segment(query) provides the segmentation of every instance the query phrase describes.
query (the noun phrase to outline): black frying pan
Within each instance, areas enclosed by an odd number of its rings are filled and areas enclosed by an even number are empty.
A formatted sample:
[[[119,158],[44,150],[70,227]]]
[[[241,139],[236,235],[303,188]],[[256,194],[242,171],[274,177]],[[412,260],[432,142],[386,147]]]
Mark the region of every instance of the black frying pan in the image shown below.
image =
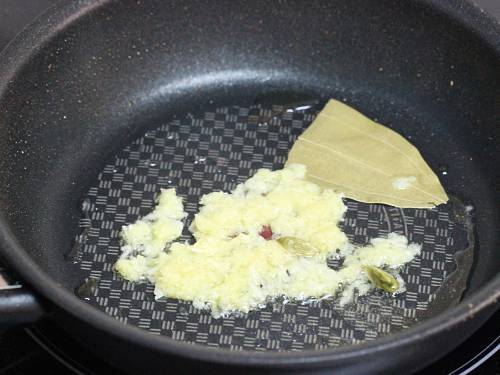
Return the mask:
[[[334,369],[347,373],[415,371],[465,340],[499,305],[499,232],[498,71],[500,27],[467,2],[417,1],[287,1],[265,2],[225,1],[80,1],[52,8],[25,31],[0,55],[0,160],[1,254],[26,283],[26,287],[1,293],[0,313],[4,324],[37,320],[43,304],[44,313],[105,359],[130,372],[155,373],[193,369],[210,370],[323,371]],[[411,139],[441,178],[454,202],[433,211],[403,210],[349,203],[349,222],[356,223],[350,239],[361,242],[394,229],[423,240],[426,257],[404,270],[410,290],[397,300],[374,295],[342,310],[333,301],[311,306],[273,304],[242,319],[214,320],[181,300],[152,301],[150,286],[123,283],[110,269],[117,255],[119,227],[150,211],[155,192],[162,186],[175,186],[190,204],[193,213],[198,195],[214,189],[229,189],[261,167],[278,168],[286,159],[286,151],[329,97],[339,98]],[[376,232],[369,232],[369,220],[378,221]]]

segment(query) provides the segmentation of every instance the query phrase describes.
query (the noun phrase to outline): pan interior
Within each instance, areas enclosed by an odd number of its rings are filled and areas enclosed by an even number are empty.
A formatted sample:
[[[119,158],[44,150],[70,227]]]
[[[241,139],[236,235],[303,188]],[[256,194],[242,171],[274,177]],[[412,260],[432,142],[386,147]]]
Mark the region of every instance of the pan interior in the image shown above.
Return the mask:
[[[358,343],[402,330],[423,320],[456,303],[461,296],[472,260],[471,222],[465,207],[456,199],[434,209],[405,209],[346,200],[348,211],[341,225],[351,241],[363,245],[372,238],[394,232],[405,234],[411,241],[423,244],[423,253],[404,268],[402,275],[406,282],[406,292],[395,297],[376,292],[355,299],[353,303],[343,307],[333,298],[306,304],[296,301],[286,303],[276,301],[246,315],[215,319],[206,311],[197,310],[190,302],[173,299],[154,300],[152,284],[126,282],[112,271],[119,254],[119,233],[122,225],[131,223],[151,211],[159,188],[175,187],[184,200],[189,222],[197,211],[199,198],[206,193],[219,190],[228,191],[251,176],[260,168],[277,169],[283,167],[293,142],[314,119],[321,105],[316,101],[284,105],[255,104],[248,106],[219,106],[215,103],[205,110],[174,118],[147,132],[122,150],[104,168],[82,201],[81,233],[76,237],[70,258],[78,264],[91,284],[97,279],[97,285],[82,289],[89,302],[122,322],[132,324],[156,334],[166,335],[187,342],[237,350],[291,350],[320,349]],[[185,230],[182,240],[193,240]],[[338,261],[331,261],[330,267],[339,267]],[[441,173],[446,175],[447,170],[441,166]],[[411,137],[411,129],[407,129],[407,136]]]
[[[409,212],[351,203],[345,227],[354,242],[365,243],[369,237],[396,229],[424,243],[424,255],[405,270],[409,293],[392,300],[375,294],[342,311],[330,301],[311,306],[275,305],[240,319],[217,321],[177,301],[153,301],[150,285],[124,284],[110,270],[118,254],[118,230],[151,210],[155,193],[163,186],[176,185],[189,203],[188,210],[195,213],[198,196],[213,189],[229,190],[260,167],[281,167],[293,139],[311,122],[317,108],[272,117],[297,99],[342,99],[370,117],[397,130],[416,145],[450,194],[473,204],[476,239],[474,259],[465,295],[474,294],[498,273],[500,241],[498,195],[500,129],[498,125],[498,45],[490,42],[497,31],[484,20],[476,19],[490,34],[473,32],[459,21],[461,16],[448,16],[428,1],[358,1],[301,1],[266,2],[230,1],[216,8],[209,2],[179,0],[151,1],[102,1],[93,11],[76,2],[79,13],[59,24],[41,28],[39,32],[20,39],[6,69],[0,70],[2,89],[0,93],[0,211],[20,245],[55,282],[71,291],[91,275],[100,281],[91,302],[118,319],[184,341],[243,349],[297,350],[355,343],[399,330],[426,318],[455,303],[465,277],[448,278],[451,286],[438,289],[456,265],[452,255],[467,245],[461,205],[441,207],[444,211]],[[83,205],[83,216],[73,250],[82,254],[77,265],[63,260],[75,236]],[[435,298],[445,302],[428,306],[437,290],[448,291]],[[456,7],[464,10],[464,19],[474,16],[469,7]],[[22,269],[22,277],[30,282],[31,269]],[[13,72],[12,62],[23,61]],[[233,132],[224,140],[224,131]]]

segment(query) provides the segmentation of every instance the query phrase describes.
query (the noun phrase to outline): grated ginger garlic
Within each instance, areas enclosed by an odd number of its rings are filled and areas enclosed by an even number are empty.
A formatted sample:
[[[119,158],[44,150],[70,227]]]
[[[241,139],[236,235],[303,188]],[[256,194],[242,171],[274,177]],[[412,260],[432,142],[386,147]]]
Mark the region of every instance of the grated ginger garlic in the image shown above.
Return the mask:
[[[262,169],[231,193],[215,192],[203,196],[199,202],[203,205],[189,228],[197,241],[193,244],[174,242],[181,234],[186,214],[183,210],[181,197],[176,196],[174,189],[162,190],[155,211],[133,224],[124,227],[122,231],[122,255],[115,266],[117,272],[129,281],[148,280],[155,284],[156,298],[167,297],[193,301],[194,306],[201,309],[210,309],[214,318],[233,312],[247,312],[281,296],[301,300],[318,299],[337,295],[343,287],[341,303],[350,302],[355,288],[361,294],[367,293],[371,287],[362,266],[389,267],[395,269],[412,260],[420,251],[420,245],[408,244],[406,237],[393,233],[386,238],[377,238],[365,247],[353,248],[338,226],[346,210],[341,194],[328,189],[323,190],[315,184],[305,180],[305,165],[292,164],[281,170],[273,171]],[[314,252],[295,252],[282,244],[295,241],[277,241],[281,238],[295,238],[297,243],[306,243]],[[343,267],[337,271],[327,267],[327,259],[332,256],[345,257]]]

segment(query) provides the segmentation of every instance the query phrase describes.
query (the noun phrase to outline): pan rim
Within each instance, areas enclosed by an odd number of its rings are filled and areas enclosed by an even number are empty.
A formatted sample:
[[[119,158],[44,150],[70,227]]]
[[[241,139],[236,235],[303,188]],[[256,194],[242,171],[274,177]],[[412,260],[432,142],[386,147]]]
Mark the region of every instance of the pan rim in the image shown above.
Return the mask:
[[[500,297],[500,274],[491,280],[477,291],[454,307],[417,325],[398,333],[355,345],[318,351],[284,352],[268,351],[264,352],[248,351],[232,351],[220,348],[216,349],[201,345],[193,345],[167,337],[153,335],[146,331],[131,325],[125,325],[76,297],[74,294],[57,284],[51,276],[40,268],[18,242],[0,212],[0,251],[7,261],[36,291],[71,315],[100,330],[119,338],[136,342],[147,348],[185,358],[235,365],[280,367],[337,364],[355,358],[359,360],[363,357],[398,347],[402,349],[406,345],[413,345],[441,332],[451,329],[489,307],[498,308]],[[0,54],[0,61],[5,62],[4,67],[0,73],[0,98],[32,54],[36,52],[49,42],[53,36],[81,17],[100,8],[113,0],[84,0],[62,4],[57,4],[41,15],[18,35]],[[467,1],[459,1],[455,4],[445,4],[439,0],[420,0],[424,3],[440,11],[445,11],[465,28],[479,36],[500,55],[500,46],[497,40],[500,28],[497,22]],[[481,19],[483,23],[475,23],[476,19]]]

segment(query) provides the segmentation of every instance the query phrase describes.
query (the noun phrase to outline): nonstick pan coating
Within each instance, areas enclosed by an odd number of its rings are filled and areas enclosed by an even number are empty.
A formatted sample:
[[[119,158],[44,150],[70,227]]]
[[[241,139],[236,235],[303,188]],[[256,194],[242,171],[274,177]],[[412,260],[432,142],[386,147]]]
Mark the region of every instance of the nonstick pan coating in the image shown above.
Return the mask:
[[[131,223],[150,212],[160,188],[175,187],[178,194],[183,197],[188,216],[186,228],[198,209],[199,198],[204,194],[217,190],[230,191],[261,168],[277,169],[283,167],[288,151],[297,137],[313,120],[320,105],[306,102],[286,106],[218,107],[210,111],[173,120],[147,133],[120,152],[110,164],[106,165],[82,203],[81,233],[77,237],[70,256],[86,273],[88,282],[80,290],[89,301],[120,321],[183,341],[236,350],[290,350],[319,349],[361,342],[399,331],[428,318],[458,302],[464,289],[473,256],[472,218],[464,205],[456,200],[432,210],[406,209],[347,201],[348,211],[341,226],[353,243],[365,244],[372,238],[395,232],[406,235],[411,241],[424,244],[422,254],[405,267],[403,274],[407,291],[396,297],[381,293],[371,293],[346,306],[341,306],[332,298],[307,304],[295,301],[270,303],[267,307],[241,316],[213,319],[209,312],[197,310],[189,302],[172,299],[155,301],[152,284],[124,282],[112,269],[119,255],[119,233],[122,226]],[[181,240],[193,240],[186,229]],[[339,267],[339,261],[331,261],[331,267]]]
[[[497,180],[499,175],[497,92],[499,51],[498,26],[469,4],[434,1],[312,1],[253,2],[229,1],[215,5],[204,1],[81,1],[54,8],[18,37],[0,57],[0,167],[1,252],[30,287],[48,300],[58,322],[102,356],[127,369],[139,369],[146,360],[152,373],[164,370],[165,358],[180,357],[243,366],[303,369],[334,366],[358,373],[369,365],[373,372],[413,365],[416,369],[459,344],[497,307],[500,234]],[[394,128],[414,143],[435,171],[448,171],[440,176],[448,193],[473,208],[474,258],[462,302],[429,318],[416,314],[408,320],[398,318],[410,309],[438,313],[426,304],[455,264],[452,256],[466,244],[467,226],[456,217],[457,210],[430,213],[429,222],[420,222],[422,213],[403,211],[409,235],[428,237],[428,258],[404,271],[415,293],[385,301],[397,319],[388,326],[358,325],[334,306],[296,306],[295,321],[280,330],[290,337],[276,338],[272,311],[227,326],[213,321],[200,328],[202,315],[186,306],[186,322],[178,321],[185,312],[172,301],[153,303],[145,285],[128,285],[113,277],[110,268],[117,255],[117,234],[123,222],[131,222],[151,208],[155,191],[166,182],[164,173],[174,166],[168,155],[185,155],[192,147],[171,151],[167,132],[178,133],[175,127],[213,129],[238,125],[225,111],[242,111],[240,126],[253,128],[256,121],[243,111],[255,111],[266,116],[271,108],[313,99],[323,103],[331,97],[344,100],[367,115]],[[210,172],[211,164],[182,160],[178,179],[201,185],[185,186],[183,193],[193,205],[201,191],[229,188],[260,166],[279,166],[296,132],[279,140],[280,131],[304,128],[312,119],[313,111],[276,119],[240,138],[252,142],[251,163],[229,171],[230,156],[221,185],[203,186],[202,181],[216,181],[215,176],[198,176]],[[361,234],[351,233],[354,241],[363,242],[373,235],[375,220],[381,233],[388,231],[394,217],[360,204],[349,212]],[[93,210],[81,225],[91,227],[85,237],[79,265],[65,259],[76,237],[84,199]],[[75,297],[74,290],[90,275],[101,280],[90,304]],[[155,155],[163,168],[147,167],[127,172],[118,164],[150,160]],[[126,200],[122,178],[133,179],[131,203],[113,202],[115,193]],[[261,146],[254,140],[274,133],[278,135],[278,143]],[[207,333],[207,339],[189,336],[190,316],[197,320],[196,332]],[[244,325],[249,342],[238,343],[236,331]],[[460,288],[447,297],[443,308],[453,305]],[[149,141],[160,143],[158,150],[147,148]],[[128,216],[117,217],[126,206],[131,207]],[[247,327],[248,321],[259,321],[259,328]],[[144,150],[137,157],[126,147]],[[294,338],[298,349],[323,349],[293,352]],[[321,321],[322,309],[333,314]],[[108,314],[133,324],[123,325]],[[139,353],[141,361],[135,361],[130,352]],[[233,145],[238,138],[233,135],[226,141]],[[186,340],[208,345],[185,345]],[[282,150],[274,155],[266,154],[266,150]],[[380,311],[380,323],[389,316]],[[92,303],[109,312],[103,315]],[[221,116],[220,124],[209,117]],[[197,138],[196,151],[203,150]],[[278,322],[286,317],[278,311]],[[409,280],[418,274],[420,282]]]

